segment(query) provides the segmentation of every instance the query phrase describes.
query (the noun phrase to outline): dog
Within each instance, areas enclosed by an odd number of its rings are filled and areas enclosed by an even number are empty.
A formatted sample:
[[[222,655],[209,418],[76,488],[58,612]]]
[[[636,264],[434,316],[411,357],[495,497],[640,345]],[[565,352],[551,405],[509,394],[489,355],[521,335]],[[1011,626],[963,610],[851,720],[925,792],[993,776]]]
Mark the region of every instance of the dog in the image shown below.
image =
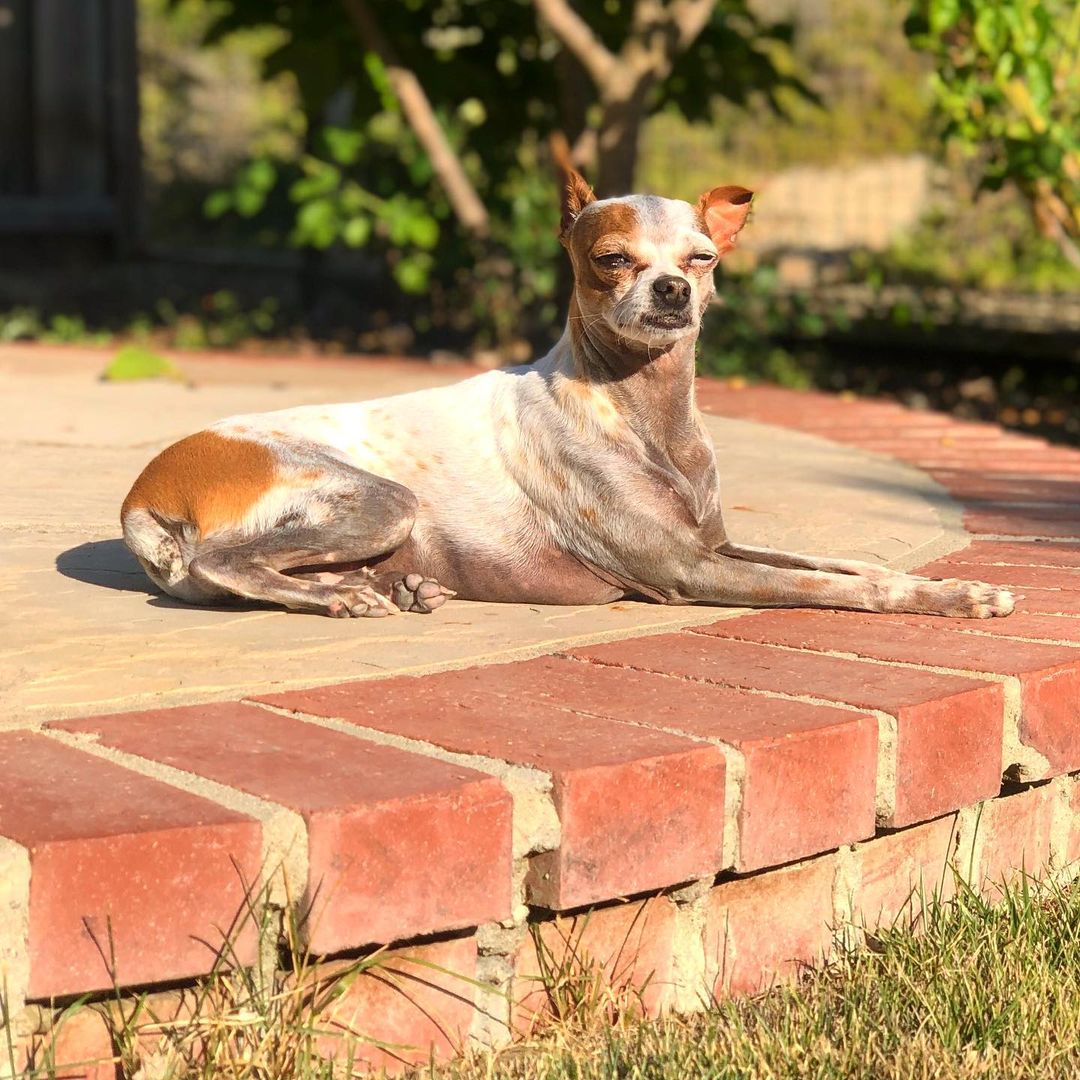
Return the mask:
[[[121,516],[124,539],[156,586],[184,601],[209,605],[239,598],[339,617],[435,612],[452,596],[482,601],[583,606],[643,597],[666,604],[834,608],[975,618],[1008,615],[1014,604],[1009,592],[984,583],[927,579],[856,561],[814,557],[734,544],[723,527],[717,457],[694,401],[695,341],[714,292],[713,270],[745,225],[753,194],[741,186],[720,186],[705,193],[697,204],[646,195],[598,199],[579,172],[564,167],[560,238],[572,264],[574,283],[565,333],[549,353],[533,365],[487,372],[453,385],[368,402],[305,407],[227,418],[170,446],[148,464],[124,501]]]

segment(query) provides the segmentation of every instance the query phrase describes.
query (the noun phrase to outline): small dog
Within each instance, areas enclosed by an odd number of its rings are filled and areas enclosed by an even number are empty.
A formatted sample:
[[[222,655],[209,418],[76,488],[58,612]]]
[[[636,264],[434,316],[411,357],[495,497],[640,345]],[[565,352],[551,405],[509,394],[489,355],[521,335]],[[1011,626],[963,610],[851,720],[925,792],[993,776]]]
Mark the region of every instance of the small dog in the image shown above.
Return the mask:
[[[717,187],[696,204],[644,195],[597,200],[582,176],[566,166],[560,238],[572,261],[575,283],[566,330],[556,346],[534,365],[480,374],[459,384],[364,403],[306,407],[228,418],[167,448],[146,467],[122,505],[123,538],[153,581],[173,597],[200,604],[243,598],[341,617],[435,611],[450,597],[536,604],[604,604],[629,596],[676,604],[835,608],[979,618],[1007,615],[1014,605],[1010,593],[983,583],[930,580],[855,561],[819,558],[733,544],[724,531],[715,451],[694,404],[695,341],[714,290],[713,270],[745,224],[753,193],[738,186]]]

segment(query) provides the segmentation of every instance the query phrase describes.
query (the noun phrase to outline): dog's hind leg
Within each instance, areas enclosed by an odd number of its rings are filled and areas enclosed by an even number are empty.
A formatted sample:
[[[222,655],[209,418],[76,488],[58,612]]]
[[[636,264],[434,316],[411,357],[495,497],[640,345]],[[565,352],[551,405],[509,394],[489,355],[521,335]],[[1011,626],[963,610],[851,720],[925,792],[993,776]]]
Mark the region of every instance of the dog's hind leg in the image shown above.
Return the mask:
[[[284,605],[290,609],[316,611],[339,617],[374,617],[398,612],[398,606],[381,589],[373,574],[362,571],[359,575],[333,574],[335,564],[353,565],[393,552],[410,536],[417,504],[413,492],[394,482],[332,460],[311,490],[295,500],[259,535],[240,536],[226,531],[204,542],[186,567],[190,579],[201,585],[247,598]],[[288,574],[288,570],[308,569],[306,574]]]
[[[379,570],[366,567],[353,570],[331,566],[325,570],[290,573],[290,577],[334,585],[347,585],[358,584],[374,588],[378,593],[391,599],[400,611],[429,614],[436,610],[456,594],[451,590],[445,588],[436,580],[418,573],[395,570]]]

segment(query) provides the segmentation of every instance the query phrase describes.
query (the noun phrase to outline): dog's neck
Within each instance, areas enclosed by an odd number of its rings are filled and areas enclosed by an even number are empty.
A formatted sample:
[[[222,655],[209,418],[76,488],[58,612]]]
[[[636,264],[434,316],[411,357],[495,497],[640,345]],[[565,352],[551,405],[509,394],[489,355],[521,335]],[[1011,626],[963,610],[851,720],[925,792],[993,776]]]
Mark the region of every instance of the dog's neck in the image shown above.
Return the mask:
[[[668,452],[698,433],[694,395],[696,333],[668,344],[650,345],[621,337],[603,320],[582,318],[575,295],[571,301],[567,330],[563,340],[570,345],[561,365],[563,374],[605,395],[622,418],[643,440]]]

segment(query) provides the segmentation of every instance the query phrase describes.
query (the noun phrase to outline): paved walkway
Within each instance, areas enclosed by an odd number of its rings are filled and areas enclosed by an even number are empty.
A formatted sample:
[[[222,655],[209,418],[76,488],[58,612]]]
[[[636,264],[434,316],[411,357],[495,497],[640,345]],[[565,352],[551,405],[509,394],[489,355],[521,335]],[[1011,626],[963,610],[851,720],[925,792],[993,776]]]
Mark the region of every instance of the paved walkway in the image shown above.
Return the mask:
[[[80,714],[242,697],[257,692],[534,656],[579,643],[715,621],[718,610],[624,602],[601,607],[562,608],[454,602],[436,616],[355,622],[286,615],[282,611],[197,609],[157,595],[118,537],[118,509],[126,491],[147,460],[165,445],[221,416],[323,400],[364,399],[457,380],[472,371],[396,361],[312,362],[189,358],[181,362],[191,385],[163,382],[104,384],[97,379],[104,357],[79,351],[0,350],[0,395],[6,414],[0,441],[8,478],[0,534],[0,588],[11,598],[3,615],[0,728]],[[925,475],[891,460],[757,422],[710,419],[722,463],[727,516],[732,535],[746,542],[915,566],[966,543],[956,505]]]
[[[264,880],[269,917],[290,903],[308,914],[304,934],[317,955],[397,942],[390,963],[409,955],[477,981],[410,980],[417,1009],[387,1009],[379,978],[357,980],[340,1002],[360,1031],[415,1048],[391,1057],[422,1062],[473,1035],[504,1034],[537,982],[536,932],[557,952],[568,931],[551,914],[598,906],[581,932],[611,978],[647,984],[646,1006],[687,1006],[705,995],[757,989],[827,955],[835,937],[912,915],[913,905],[958,875],[987,891],[1018,868],[1072,878],[1080,864],[1080,451],[895,405],[701,381],[698,398],[719,444],[732,532],[742,540],[879,559],[944,577],[981,578],[1013,587],[1020,599],[1010,618],[975,621],[838,612],[671,609],[631,603],[576,610],[455,603],[430,617],[349,623],[272,611],[220,612],[170,605],[150,595],[115,539],[115,511],[135,471],[160,444],[228,410],[401,389],[465,373],[406,365],[186,362],[196,389],[170,385],[103,387],[93,380],[99,359],[14,351],[0,357],[6,477],[2,546],[4,723],[0,751],[0,972],[15,1001],[189,979],[208,970],[207,941],[242,908],[245,881]],[[257,962],[256,937],[246,929],[233,944],[240,962]]]

